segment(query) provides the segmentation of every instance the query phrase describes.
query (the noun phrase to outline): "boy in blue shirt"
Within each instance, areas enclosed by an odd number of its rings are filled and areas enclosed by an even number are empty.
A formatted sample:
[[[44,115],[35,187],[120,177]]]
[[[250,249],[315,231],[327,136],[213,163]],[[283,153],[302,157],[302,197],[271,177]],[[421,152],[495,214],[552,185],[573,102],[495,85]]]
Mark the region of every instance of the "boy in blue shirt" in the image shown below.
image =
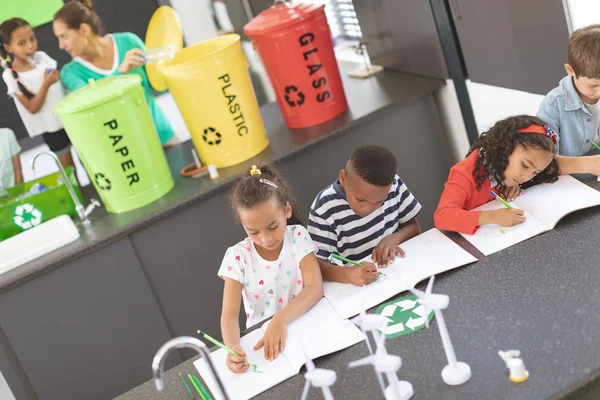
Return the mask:
[[[568,63],[564,65],[568,75],[560,81],[559,86],[548,93],[540,106],[538,116],[552,127],[559,137],[558,153],[562,156],[580,156],[596,148],[593,143],[599,144],[600,100],[600,23],[579,29],[572,33],[568,47]]]

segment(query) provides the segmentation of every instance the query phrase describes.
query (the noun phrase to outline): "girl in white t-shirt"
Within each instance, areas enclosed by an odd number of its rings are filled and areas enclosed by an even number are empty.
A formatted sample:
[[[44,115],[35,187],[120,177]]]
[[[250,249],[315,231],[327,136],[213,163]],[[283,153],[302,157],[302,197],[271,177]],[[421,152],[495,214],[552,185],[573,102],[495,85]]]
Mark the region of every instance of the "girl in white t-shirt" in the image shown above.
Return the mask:
[[[26,21],[20,18],[13,18],[3,22],[0,26],[0,55],[3,61],[4,70],[2,77],[8,88],[8,95],[14,98],[16,106],[25,127],[31,137],[42,135],[45,142],[49,147],[59,158],[64,166],[73,165],[73,161],[70,150],[71,144],[61,122],[53,112],[53,107],[64,98],[64,90],[59,80],[59,72],[57,68],[57,62],[42,51],[37,51],[37,42],[34,31]]]
[[[241,178],[233,192],[232,205],[239,221],[248,235],[246,239],[228,249],[217,274],[225,281],[221,320],[222,337],[226,345],[239,355],[227,355],[226,364],[233,373],[244,373],[248,368],[245,350],[240,347],[240,332],[239,321],[240,303],[243,299],[248,327],[273,316],[263,337],[255,346],[254,351],[264,347],[265,360],[273,360],[284,350],[286,339],[286,326],[314,306],[323,296],[322,276],[315,254],[317,250],[307,231],[300,223],[289,189],[283,180],[272,167],[264,166],[260,169],[253,166],[249,174]]]

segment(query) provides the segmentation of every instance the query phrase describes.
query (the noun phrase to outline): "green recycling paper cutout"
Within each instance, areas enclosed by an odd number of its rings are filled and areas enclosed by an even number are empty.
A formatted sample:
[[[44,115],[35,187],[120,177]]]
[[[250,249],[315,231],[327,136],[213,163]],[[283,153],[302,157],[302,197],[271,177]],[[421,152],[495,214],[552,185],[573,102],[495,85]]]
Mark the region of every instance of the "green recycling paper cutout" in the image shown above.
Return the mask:
[[[16,206],[14,213],[13,219],[13,223],[20,228],[24,230],[27,230],[38,225],[42,222],[42,212],[31,204],[25,203]]]
[[[426,315],[425,306],[419,303],[416,296],[410,295],[380,305],[375,312],[375,314],[380,314],[388,319],[388,325],[385,330],[387,338],[392,338],[408,334],[425,328],[425,319],[432,320],[433,316],[433,310]]]

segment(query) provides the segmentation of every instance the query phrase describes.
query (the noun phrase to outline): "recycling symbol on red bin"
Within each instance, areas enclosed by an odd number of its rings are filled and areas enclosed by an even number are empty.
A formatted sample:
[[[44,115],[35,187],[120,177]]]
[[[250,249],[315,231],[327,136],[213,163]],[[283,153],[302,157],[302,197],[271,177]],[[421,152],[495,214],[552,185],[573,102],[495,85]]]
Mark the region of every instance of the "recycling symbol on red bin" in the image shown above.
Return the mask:
[[[285,87],[285,97],[284,95],[285,100],[290,107],[301,106],[305,103],[305,96],[303,92],[299,91],[297,87],[293,85]],[[293,99],[294,96],[297,99]],[[295,93],[295,96],[292,94]]]
[[[205,129],[204,130],[202,137],[204,141],[205,142],[209,145],[218,145],[221,143],[222,139],[221,140],[222,135],[214,128],[213,127],[209,127]]]

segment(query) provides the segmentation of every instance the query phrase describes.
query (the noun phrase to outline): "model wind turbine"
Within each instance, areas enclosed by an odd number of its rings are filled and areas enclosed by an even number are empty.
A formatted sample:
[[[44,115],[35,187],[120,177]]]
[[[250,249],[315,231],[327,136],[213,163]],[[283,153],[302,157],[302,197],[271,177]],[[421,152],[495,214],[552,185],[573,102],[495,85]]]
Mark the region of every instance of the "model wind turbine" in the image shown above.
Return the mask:
[[[406,381],[400,381],[397,376],[397,372],[400,368],[402,364],[401,357],[388,354],[385,348],[385,340],[386,336],[384,332],[373,331],[377,346],[375,354],[370,355],[362,359],[349,363],[350,368],[366,365],[373,365],[380,382],[382,382],[382,375],[385,375],[389,384],[388,388],[382,388],[385,400],[408,400],[413,396],[414,392],[412,385]]]
[[[334,384],[337,378],[336,372],[331,370],[316,368],[312,360],[305,354],[307,372],[304,375],[306,380],[303,392],[302,393],[301,400],[306,400],[309,390],[311,385],[317,388],[321,388],[325,400],[334,400],[330,387]],[[304,352],[304,348],[302,348],[303,352]]]
[[[471,375],[471,370],[468,364],[458,361],[455,354],[441,310],[446,309],[449,304],[449,296],[440,294],[435,294],[431,293],[434,280],[433,274],[430,279],[425,292],[411,288],[407,285],[412,293],[418,297],[418,301],[426,307],[425,315],[428,315],[430,308],[434,311],[443,345],[448,362],[447,366],[443,368],[441,375],[444,382],[449,385],[459,385],[464,383],[470,379]],[[427,317],[425,320],[427,329],[429,326],[429,322]]]
[[[360,315],[352,319],[352,322],[359,327],[365,336],[365,341],[370,355],[374,354],[373,350],[371,346],[368,334],[370,332],[372,333],[374,341],[377,342],[376,333],[380,331],[384,331],[389,321],[386,317],[379,314],[370,314],[366,313],[366,286],[363,285],[362,298],[362,305]],[[385,392],[385,386],[381,374],[376,374],[382,392]]]

